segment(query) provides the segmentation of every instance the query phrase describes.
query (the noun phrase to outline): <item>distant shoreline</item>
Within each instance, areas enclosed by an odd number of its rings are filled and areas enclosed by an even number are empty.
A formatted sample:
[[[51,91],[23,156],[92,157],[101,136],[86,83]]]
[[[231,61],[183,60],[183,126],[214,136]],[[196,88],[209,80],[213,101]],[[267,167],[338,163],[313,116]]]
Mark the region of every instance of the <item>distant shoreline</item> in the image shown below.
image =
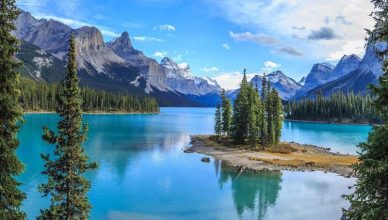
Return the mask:
[[[376,125],[378,124],[365,123],[361,123],[347,122],[339,122],[325,121],[321,121],[305,120],[288,119],[284,119],[284,121],[297,122],[315,123],[320,124],[329,124],[346,125],[367,125],[371,126]]]

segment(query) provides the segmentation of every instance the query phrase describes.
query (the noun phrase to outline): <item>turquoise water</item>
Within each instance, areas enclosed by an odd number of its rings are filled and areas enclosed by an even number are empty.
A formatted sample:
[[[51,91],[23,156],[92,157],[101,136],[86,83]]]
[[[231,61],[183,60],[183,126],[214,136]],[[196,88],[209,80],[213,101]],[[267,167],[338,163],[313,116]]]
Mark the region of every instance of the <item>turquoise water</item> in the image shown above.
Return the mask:
[[[209,134],[213,132],[213,108],[162,108],[160,115],[85,115],[84,119],[89,123],[89,139],[84,146],[91,158],[99,164],[99,169],[87,176],[92,182],[92,188],[89,195],[93,207],[90,219],[243,219],[338,219],[341,214],[341,208],[349,205],[340,196],[350,192],[348,188],[356,180],[319,172],[310,172],[244,173],[238,177],[236,170],[227,167],[220,161],[212,159],[210,163],[201,163],[199,154],[184,154],[181,149],[189,144],[190,134]],[[41,128],[44,124],[54,129],[58,118],[55,114],[32,114],[25,116],[25,122],[19,135],[21,142],[18,154],[26,165],[26,171],[19,179],[23,184],[21,188],[27,193],[28,198],[24,203],[23,209],[28,213],[28,219],[34,219],[41,209],[48,206],[48,198],[42,198],[36,187],[47,179],[39,173],[43,168],[43,163],[40,157],[41,152],[51,152],[52,148],[41,141]],[[346,152],[355,152],[355,142],[366,137],[369,127],[339,127],[339,125],[309,124],[286,122],[284,132],[284,139],[313,144],[330,143],[333,149]],[[357,139],[340,136],[351,133]],[[324,138],[331,137],[330,142]]]
[[[325,147],[331,148],[331,151],[336,152],[346,153],[353,154],[357,154],[358,148],[355,146],[366,140],[368,136],[368,132],[371,130],[371,126],[363,125],[351,125],[329,124],[314,123],[304,122],[297,122],[285,121],[282,132],[282,140],[287,141],[294,141],[299,143],[310,144]]]

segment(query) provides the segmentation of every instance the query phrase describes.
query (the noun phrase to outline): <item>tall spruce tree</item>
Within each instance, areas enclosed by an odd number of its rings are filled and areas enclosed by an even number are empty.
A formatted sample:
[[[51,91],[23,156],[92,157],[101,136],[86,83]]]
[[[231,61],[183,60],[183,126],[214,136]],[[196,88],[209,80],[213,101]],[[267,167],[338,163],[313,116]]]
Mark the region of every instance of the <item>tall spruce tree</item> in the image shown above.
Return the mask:
[[[376,107],[383,117],[384,125],[374,126],[372,132],[370,132],[368,139],[365,143],[360,144],[361,151],[359,154],[359,162],[353,166],[357,179],[354,193],[345,197],[350,201],[350,209],[345,211],[346,218],[357,220],[388,219],[388,65],[387,52],[385,51],[381,56],[384,60],[383,69],[384,73],[379,79],[379,86],[371,86],[372,90],[377,96],[375,103]],[[369,43],[374,43],[377,41],[383,41],[388,42],[388,2],[385,0],[372,0],[377,11],[372,14],[376,20],[375,29],[369,32],[370,36]]]
[[[222,131],[225,135],[229,135],[231,125],[232,117],[232,112],[230,100],[226,97],[225,92],[225,90],[223,90],[221,95],[222,101]]]
[[[218,135],[216,136],[220,136],[222,131],[222,123],[221,112],[221,108],[220,104],[217,104],[215,115],[215,123],[214,127],[215,133]]]
[[[266,106],[265,104],[266,110],[265,108],[266,113],[267,121],[266,119],[267,131],[267,144],[273,145],[274,141],[274,118],[273,99],[272,92],[271,94],[270,80],[267,81],[266,92],[267,92],[266,97]]]
[[[15,37],[11,35],[12,31],[16,30],[14,23],[18,16],[19,12],[15,5],[15,0],[1,0],[0,5],[1,14],[0,17],[0,80],[0,219],[25,219],[25,213],[20,210],[21,203],[25,198],[25,194],[21,192],[18,188],[20,184],[14,177],[23,172],[24,166],[19,160],[16,154],[16,149],[19,144],[17,137],[17,133],[20,127],[19,124],[22,119],[22,110],[19,101],[20,92],[18,89],[19,75],[18,71],[19,63],[13,58],[18,49],[18,41]]]
[[[252,85],[249,85],[248,90],[249,99],[248,116],[248,138],[250,143],[252,147],[254,147],[258,138],[258,125],[257,121],[259,115],[257,114],[258,112],[256,108],[258,107],[258,94],[256,90],[254,89]]]
[[[91,206],[86,195],[91,186],[90,182],[83,175],[87,172],[97,168],[97,164],[88,162],[89,158],[86,154],[82,145],[86,138],[88,128],[87,124],[82,124],[82,114],[81,105],[82,101],[80,95],[79,80],[77,74],[76,55],[75,40],[73,34],[70,40],[70,44],[68,56],[67,74],[62,84],[62,94],[59,95],[57,111],[61,118],[57,126],[58,132],[57,134],[44,127],[44,133],[42,137],[45,141],[51,144],[56,144],[53,158],[48,155],[41,155],[45,163],[45,169],[42,173],[48,176],[48,182],[39,186],[39,190],[46,196],[50,195],[51,199],[51,203],[49,208],[41,211],[41,219],[88,219]]]
[[[267,119],[266,121],[267,115],[267,93],[268,95],[267,88],[267,83],[265,73],[263,74],[262,83],[261,104],[261,114],[259,119],[260,121],[260,135],[262,143],[263,146],[267,145],[268,140],[267,123]]]
[[[282,127],[283,119],[282,112],[283,114],[283,106],[278,92],[274,89],[272,89],[272,93],[271,91],[272,97],[273,113],[274,119],[273,124],[274,122],[274,144],[278,144],[280,140],[281,136]]]
[[[233,111],[232,132],[232,136],[235,143],[242,144],[244,143],[246,138],[247,138],[248,132],[248,111],[249,107],[248,92],[248,87],[249,87],[246,74],[246,70],[244,68],[244,73],[242,81],[240,85],[240,91],[235,100],[234,105]]]

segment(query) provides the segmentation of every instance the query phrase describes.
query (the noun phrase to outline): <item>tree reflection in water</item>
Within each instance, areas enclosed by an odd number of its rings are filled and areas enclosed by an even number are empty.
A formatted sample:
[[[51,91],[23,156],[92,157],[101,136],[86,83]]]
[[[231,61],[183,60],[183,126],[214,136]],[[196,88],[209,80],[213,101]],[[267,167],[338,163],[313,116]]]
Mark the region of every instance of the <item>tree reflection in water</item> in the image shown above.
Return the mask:
[[[245,172],[239,175],[238,169],[229,167],[224,161],[214,160],[214,164],[218,178],[220,188],[223,188],[230,181],[234,203],[238,214],[241,218],[249,212],[253,213],[259,220],[264,218],[268,207],[275,204],[281,188],[280,184],[282,180],[281,177],[281,172]]]

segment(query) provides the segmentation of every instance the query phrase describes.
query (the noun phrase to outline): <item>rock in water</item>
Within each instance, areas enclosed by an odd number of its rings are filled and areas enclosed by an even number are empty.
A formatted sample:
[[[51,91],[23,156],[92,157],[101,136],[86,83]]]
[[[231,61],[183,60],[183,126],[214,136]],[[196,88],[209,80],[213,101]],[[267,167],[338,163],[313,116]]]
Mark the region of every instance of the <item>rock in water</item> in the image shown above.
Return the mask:
[[[210,162],[210,158],[208,157],[204,157],[200,159],[202,160],[200,161],[208,163]]]

